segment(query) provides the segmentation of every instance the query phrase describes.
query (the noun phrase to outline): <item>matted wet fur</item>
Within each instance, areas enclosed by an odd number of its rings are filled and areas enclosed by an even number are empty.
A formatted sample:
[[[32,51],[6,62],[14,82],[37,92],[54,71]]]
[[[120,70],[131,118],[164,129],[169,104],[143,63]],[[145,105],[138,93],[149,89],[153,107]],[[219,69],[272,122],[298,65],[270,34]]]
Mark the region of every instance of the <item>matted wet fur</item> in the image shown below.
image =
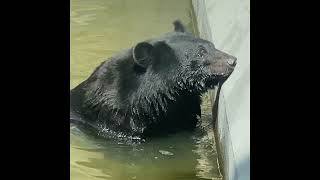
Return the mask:
[[[208,89],[213,88],[222,79],[226,79],[232,72],[236,64],[236,58],[216,49],[213,43],[196,37],[189,33],[180,21],[174,21],[174,31],[166,34],[161,37],[144,41],[137,44],[133,47],[123,51],[103,62],[93,73],[89,78],[70,91],[70,120],[73,122],[83,123],[89,125],[99,133],[103,132],[107,136],[120,138],[142,138],[170,133],[182,130],[191,130],[196,127],[198,120],[201,115],[201,94],[205,93]]]

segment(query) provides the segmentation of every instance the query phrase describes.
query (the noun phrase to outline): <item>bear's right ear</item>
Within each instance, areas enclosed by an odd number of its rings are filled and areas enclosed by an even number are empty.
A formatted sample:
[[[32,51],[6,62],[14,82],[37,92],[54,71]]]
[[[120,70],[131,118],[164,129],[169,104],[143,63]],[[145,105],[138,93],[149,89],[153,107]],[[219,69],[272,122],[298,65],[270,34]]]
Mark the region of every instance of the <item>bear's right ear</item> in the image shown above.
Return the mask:
[[[176,20],[173,22],[174,26],[174,31],[177,32],[186,32],[186,28],[185,27],[180,20]]]
[[[135,62],[135,63],[144,68],[146,68],[151,62],[152,58],[151,53],[153,49],[153,47],[150,43],[144,42],[139,42],[133,49],[133,58]]]

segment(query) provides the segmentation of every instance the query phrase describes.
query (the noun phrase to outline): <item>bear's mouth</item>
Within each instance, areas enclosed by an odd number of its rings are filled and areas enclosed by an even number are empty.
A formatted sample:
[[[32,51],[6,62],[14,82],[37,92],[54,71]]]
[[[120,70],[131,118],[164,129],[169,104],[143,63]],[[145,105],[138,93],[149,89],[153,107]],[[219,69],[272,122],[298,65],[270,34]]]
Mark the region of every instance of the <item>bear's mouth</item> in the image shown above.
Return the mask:
[[[217,86],[220,82],[220,84],[227,80],[228,78],[231,74],[231,73],[229,74],[213,74],[206,79],[205,81],[205,85],[207,89],[214,89],[216,85]]]
[[[218,86],[219,81],[220,80],[215,77],[212,77],[208,78],[205,82],[205,87],[208,89],[213,89],[217,84]]]

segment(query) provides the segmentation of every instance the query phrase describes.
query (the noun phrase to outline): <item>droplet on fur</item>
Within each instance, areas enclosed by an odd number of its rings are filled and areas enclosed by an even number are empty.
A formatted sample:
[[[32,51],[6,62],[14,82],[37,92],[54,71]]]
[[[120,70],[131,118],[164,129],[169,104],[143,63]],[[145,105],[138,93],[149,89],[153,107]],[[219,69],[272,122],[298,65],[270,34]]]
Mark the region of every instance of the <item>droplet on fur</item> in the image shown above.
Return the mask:
[[[200,83],[201,87],[205,87],[205,84],[202,80]]]

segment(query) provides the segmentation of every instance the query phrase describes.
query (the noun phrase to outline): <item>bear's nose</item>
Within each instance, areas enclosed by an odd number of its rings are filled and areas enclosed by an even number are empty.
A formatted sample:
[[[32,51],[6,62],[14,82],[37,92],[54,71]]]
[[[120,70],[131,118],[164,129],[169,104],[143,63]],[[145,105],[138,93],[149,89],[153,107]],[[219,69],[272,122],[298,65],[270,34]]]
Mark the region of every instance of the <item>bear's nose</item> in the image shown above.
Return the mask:
[[[231,66],[235,66],[236,64],[236,62],[237,58],[233,57],[231,57],[227,59],[227,63]]]

